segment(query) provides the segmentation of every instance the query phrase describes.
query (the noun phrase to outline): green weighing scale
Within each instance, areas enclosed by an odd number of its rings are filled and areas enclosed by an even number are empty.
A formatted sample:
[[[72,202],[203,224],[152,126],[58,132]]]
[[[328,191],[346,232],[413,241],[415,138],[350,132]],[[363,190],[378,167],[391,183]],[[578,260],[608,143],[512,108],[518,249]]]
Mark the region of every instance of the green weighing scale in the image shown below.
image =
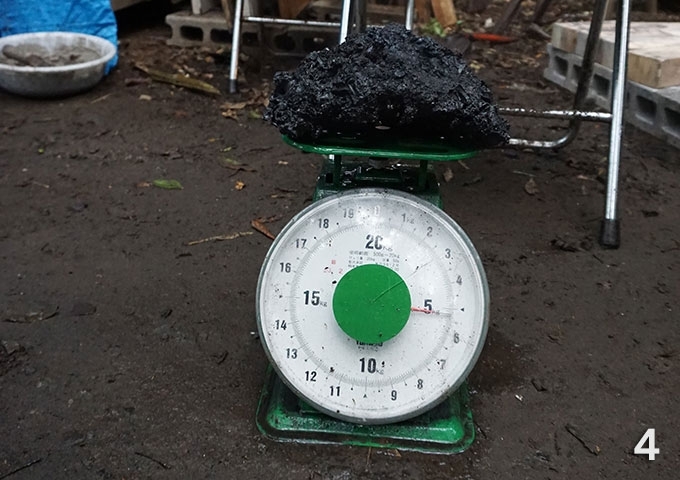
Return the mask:
[[[442,211],[438,182],[428,162],[461,160],[475,154],[435,143],[399,142],[365,144],[354,139],[334,139],[334,145],[298,143],[284,136],[284,141],[297,148],[326,156],[317,184],[313,203],[294,217],[277,236],[264,261],[259,277],[256,306],[259,335],[271,364],[257,410],[257,426],[266,437],[281,441],[354,445],[438,453],[457,453],[469,447],[475,437],[465,381],[482,349],[488,327],[489,299],[487,282],[481,260],[465,232]]]

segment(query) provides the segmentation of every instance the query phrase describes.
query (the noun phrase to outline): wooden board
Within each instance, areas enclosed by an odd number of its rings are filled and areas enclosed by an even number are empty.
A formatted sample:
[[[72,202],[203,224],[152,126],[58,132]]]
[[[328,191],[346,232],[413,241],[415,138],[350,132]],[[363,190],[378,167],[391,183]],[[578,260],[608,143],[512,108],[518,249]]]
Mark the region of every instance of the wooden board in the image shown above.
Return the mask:
[[[417,22],[421,23],[425,23],[429,21],[431,17],[431,5],[429,0],[415,0],[415,4],[414,8],[416,16]]]
[[[631,22],[628,61],[628,79],[653,88],[661,88],[680,85],[680,22]],[[566,22],[554,24],[551,43],[555,48],[582,56],[584,53],[590,22]],[[613,68],[615,33],[615,21],[605,21],[603,26],[595,57],[596,62],[608,68]]]
[[[441,26],[445,28],[454,26],[457,22],[457,17],[454,5],[453,4],[453,0],[431,0],[431,4],[434,15],[441,25]]]
[[[309,4],[311,0],[278,0],[278,4],[279,12],[280,17],[286,19],[292,19],[296,18],[303,9]]]

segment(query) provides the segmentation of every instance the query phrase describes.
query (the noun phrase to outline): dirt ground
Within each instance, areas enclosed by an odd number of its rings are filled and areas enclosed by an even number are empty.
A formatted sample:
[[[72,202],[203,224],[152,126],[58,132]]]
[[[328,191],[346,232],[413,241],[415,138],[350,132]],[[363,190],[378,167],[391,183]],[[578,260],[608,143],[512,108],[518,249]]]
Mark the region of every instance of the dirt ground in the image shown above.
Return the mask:
[[[675,479],[680,468],[679,405],[680,165],[678,150],[628,126],[624,134],[620,185],[621,249],[605,251],[597,243],[606,174],[607,127],[588,123],[573,144],[555,153],[491,149],[464,163],[438,165],[446,212],[465,228],[483,258],[491,292],[491,323],[485,349],[469,380],[477,438],[468,452],[446,456],[351,447],[280,444],[264,438],[255,427],[255,410],[268,361],[255,333],[255,291],[259,269],[272,240],[250,228],[253,218],[273,219],[265,225],[276,234],[289,218],[310,202],[321,159],[284,146],[276,130],[258,118],[256,106],[236,111],[237,120],[222,116],[224,101],[236,102],[251,95],[213,97],[147,80],[134,61],[169,69],[184,65],[226,92],[228,68],[223,55],[200,49],[181,50],[164,44],[170,33],[160,19],[132,27],[122,17],[120,66],[92,91],[69,98],[46,101],[24,99],[0,92],[0,341],[0,479],[146,478],[433,479]],[[568,106],[571,96],[542,80],[545,40],[528,39],[501,47],[475,43],[470,57],[502,105]],[[540,121],[510,118],[513,135],[555,139],[565,128]],[[269,60],[247,64],[249,85],[259,90],[277,67]],[[647,428],[655,428],[659,455],[653,462],[632,450]],[[192,240],[247,231],[235,239],[187,245]],[[177,179],[184,189],[168,190],[151,185],[157,179]]]

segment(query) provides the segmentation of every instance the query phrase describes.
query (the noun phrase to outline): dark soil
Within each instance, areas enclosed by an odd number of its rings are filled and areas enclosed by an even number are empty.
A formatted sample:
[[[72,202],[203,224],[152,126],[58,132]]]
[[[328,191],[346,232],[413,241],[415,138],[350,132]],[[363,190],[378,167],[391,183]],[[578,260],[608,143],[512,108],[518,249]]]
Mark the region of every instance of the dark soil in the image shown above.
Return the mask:
[[[97,59],[101,56],[95,51],[85,47],[76,45],[68,46],[61,46],[49,50],[39,44],[22,44],[20,45],[5,46],[0,53],[0,63],[22,66],[47,67],[53,67],[73,65],[80,63],[86,63]]]
[[[461,55],[441,45],[431,38],[415,35],[400,25],[391,24],[382,28],[370,28],[364,33],[350,36],[341,45],[310,54],[292,73],[280,72],[275,75],[273,94],[265,116],[283,133],[298,141],[313,141],[329,137],[347,136],[373,142],[387,142],[414,137],[420,141],[443,141],[464,148],[494,147],[508,142],[508,125],[498,114],[489,89],[466,64]]]
[[[465,163],[438,164],[446,211],[469,233],[485,264],[491,291],[491,325],[485,349],[470,378],[477,440],[463,455],[443,456],[350,447],[281,444],[265,439],[255,427],[255,411],[267,364],[255,330],[255,291],[259,269],[272,240],[251,229],[251,221],[260,217],[274,234],[310,200],[321,159],[284,146],[276,129],[258,118],[262,107],[237,105],[257,95],[276,69],[270,60],[245,62],[250,90],[232,98],[216,98],[148,80],[132,64],[137,61],[171,72],[194,72],[226,92],[228,69],[224,54],[203,49],[181,50],[164,45],[169,33],[160,23],[143,29],[122,29],[119,67],[91,92],[61,100],[35,101],[0,93],[0,341],[0,479],[146,478],[431,479],[675,479],[680,468],[679,399],[680,172],[679,151],[628,126],[624,134],[620,185],[621,249],[608,251],[598,246],[597,234],[603,210],[608,127],[587,123],[574,143],[558,152],[487,150]],[[545,41],[524,38],[519,42],[498,47],[475,42],[469,60],[501,104],[540,107],[569,106],[571,96],[543,80]],[[511,118],[511,135],[554,139],[565,132],[562,124]],[[655,428],[659,455],[654,462],[632,450],[647,428]],[[171,190],[152,186],[155,179],[178,180],[184,188]],[[187,243],[217,235],[236,236],[230,240]]]

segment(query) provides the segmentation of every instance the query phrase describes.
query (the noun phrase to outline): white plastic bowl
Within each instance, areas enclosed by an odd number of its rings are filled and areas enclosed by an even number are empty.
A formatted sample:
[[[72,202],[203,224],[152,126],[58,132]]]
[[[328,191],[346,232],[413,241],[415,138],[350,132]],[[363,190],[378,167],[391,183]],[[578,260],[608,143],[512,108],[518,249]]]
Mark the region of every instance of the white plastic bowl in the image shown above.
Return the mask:
[[[67,32],[39,32],[12,35],[0,38],[0,87],[12,93],[32,97],[47,97],[71,95],[91,88],[103,78],[106,64],[113,58],[117,50],[114,44],[102,38],[86,34]],[[93,52],[94,59],[62,66],[34,66],[16,65],[1,52],[7,45],[20,50],[24,54],[33,53],[43,57],[62,53],[70,50],[79,51],[86,49]]]

